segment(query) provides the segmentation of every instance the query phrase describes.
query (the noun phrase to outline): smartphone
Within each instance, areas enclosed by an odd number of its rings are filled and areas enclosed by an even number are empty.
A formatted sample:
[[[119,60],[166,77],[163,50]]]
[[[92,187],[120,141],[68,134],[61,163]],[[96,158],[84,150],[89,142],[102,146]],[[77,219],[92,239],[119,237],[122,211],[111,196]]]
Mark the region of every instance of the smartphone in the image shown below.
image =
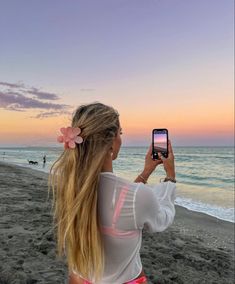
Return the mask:
[[[162,152],[161,153],[166,159],[168,156],[168,130],[164,128],[161,128],[157,129],[153,129],[152,134],[152,156],[153,160],[160,159],[158,156],[158,152]]]

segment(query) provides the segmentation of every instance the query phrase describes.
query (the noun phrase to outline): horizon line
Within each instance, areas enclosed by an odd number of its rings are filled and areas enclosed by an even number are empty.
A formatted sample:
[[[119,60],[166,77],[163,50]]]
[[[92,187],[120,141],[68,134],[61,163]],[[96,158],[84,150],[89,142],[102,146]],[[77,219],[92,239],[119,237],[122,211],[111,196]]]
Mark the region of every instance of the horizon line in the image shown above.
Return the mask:
[[[54,148],[63,149],[63,147],[59,146],[38,146],[34,145],[30,146],[1,146],[0,144],[0,149],[12,148]],[[217,148],[224,147],[235,147],[234,145],[176,145],[172,147],[219,147]],[[124,145],[120,147],[122,148],[126,148],[143,147],[149,147],[149,145]]]

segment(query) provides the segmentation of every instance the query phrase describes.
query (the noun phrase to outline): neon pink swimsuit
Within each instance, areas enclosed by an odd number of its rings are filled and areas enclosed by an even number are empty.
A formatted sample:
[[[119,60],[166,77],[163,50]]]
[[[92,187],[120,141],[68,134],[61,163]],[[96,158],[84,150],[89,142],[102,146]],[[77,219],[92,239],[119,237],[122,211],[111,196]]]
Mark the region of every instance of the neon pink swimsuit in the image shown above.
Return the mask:
[[[169,182],[160,183],[152,187],[147,184],[130,182],[125,179],[117,177],[111,172],[102,172],[100,176],[100,182],[98,190],[98,209],[100,221],[102,225],[101,231],[103,236],[105,256],[105,267],[104,276],[101,282],[95,284],[132,284],[143,283],[147,280],[145,276],[141,276],[137,279],[134,279],[142,272],[142,265],[139,252],[142,240],[142,229],[144,228],[150,232],[159,232],[164,230],[172,224],[175,213],[174,205],[176,184],[169,181]],[[84,279],[84,284],[93,284],[73,269],[73,272]],[[115,197],[118,193],[118,198]],[[126,279],[133,279],[127,281]]]
[[[146,282],[147,280],[146,276],[142,276],[138,278],[130,281],[128,282],[123,283],[125,284],[137,284]],[[92,284],[92,283],[85,280],[84,279],[83,284]]]

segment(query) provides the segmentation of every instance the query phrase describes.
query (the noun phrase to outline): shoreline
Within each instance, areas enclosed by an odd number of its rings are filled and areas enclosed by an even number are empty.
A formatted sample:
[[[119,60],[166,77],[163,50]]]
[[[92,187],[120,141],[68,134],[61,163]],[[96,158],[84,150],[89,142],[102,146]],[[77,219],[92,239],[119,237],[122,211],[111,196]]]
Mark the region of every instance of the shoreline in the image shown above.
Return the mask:
[[[205,212],[198,210],[193,210],[192,208],[188,208],[188,207],[181,204],[177,204],[177,199],[175,205],[185,209],[189,210],[190,212],[201,213],[206,215],[217,219],[223,221],[228,222],[234,224],[235,224],[235,221],[233,220],[224,219],[221,217],[219,217],[210,213],[203,211]],[[28,166],[14,164],[9,162],[3,161],[0,160],[0,164],[1,163],[11,166],[21,167],[27,169],[33,170],[39,172],[47,174],[49,174],[49,173],[41,168],[42,169],[31,168],[31,167],[27,165]],[[211,206],[216,207],[222,209],[233,209],[234,211],[234,208],[227,208],[221,207],[217,205],[210,204]],[[183,199],[184,200],[187,200],[188,203],[189,198],[187,197],[182,197],[178,196],[177,198],[181,199],[181,203]],[[205,205],[207,204],[200,201],[193,200],[192,202],[195,204],[196,203],[200,203]]]
[[[48,173],[0,161],[0,239],[1,243],[0,250],[0,283],[12,283],[13,279],[18,279],[24,283],[67,283],[68,273],[65,260],[57,260],[55,253],[55,242],[51,226],[52,222],[51,203],[47,201],[47,181]],[[233,268],[234,262],[234,223],[219,219],[200,212],[192,211],[176,204],[176,215],[173,223],[165,232],[155,233],[143,232],[142,246],[140,251],[143,267],[149,283],[233,283],[234,272]]]

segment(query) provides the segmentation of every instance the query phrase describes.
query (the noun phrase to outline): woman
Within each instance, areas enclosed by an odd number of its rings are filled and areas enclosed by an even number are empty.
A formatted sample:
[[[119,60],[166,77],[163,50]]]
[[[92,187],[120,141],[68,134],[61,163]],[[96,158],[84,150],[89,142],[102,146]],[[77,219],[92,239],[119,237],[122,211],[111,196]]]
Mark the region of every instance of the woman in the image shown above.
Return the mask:
[[[72,117],[72,127],[60,128],[63,135],[58,137],[58,141],[64,144],[65,150],[56,162],[51,167],[48,184],[52,186],[54,211],[54,221],[56,222],[57,252],[58,256],[66,255],[68,266],[70,284],[97,283],[111,284],[132,283],[148,283],[143,270],[139,252],[141,247],[142,233],[143,227],[150,232],[159,232],[165,230],[173,221],[175,213],[174,203],[175,197],[175,178],[174,155],[169,141],[169,157],[165,158],[159,154],[160,160],[152,161],[151,150],[151,145],[146,155],[143,172],[132,182],[116,176],[113,172],[112,161],[117,158],[121,145],[121,129],[118,112],[111,107],[98,102],[79,106]],[[148,178],[155,169],[162,162],[168,178],[152,187],[145,184]]]

